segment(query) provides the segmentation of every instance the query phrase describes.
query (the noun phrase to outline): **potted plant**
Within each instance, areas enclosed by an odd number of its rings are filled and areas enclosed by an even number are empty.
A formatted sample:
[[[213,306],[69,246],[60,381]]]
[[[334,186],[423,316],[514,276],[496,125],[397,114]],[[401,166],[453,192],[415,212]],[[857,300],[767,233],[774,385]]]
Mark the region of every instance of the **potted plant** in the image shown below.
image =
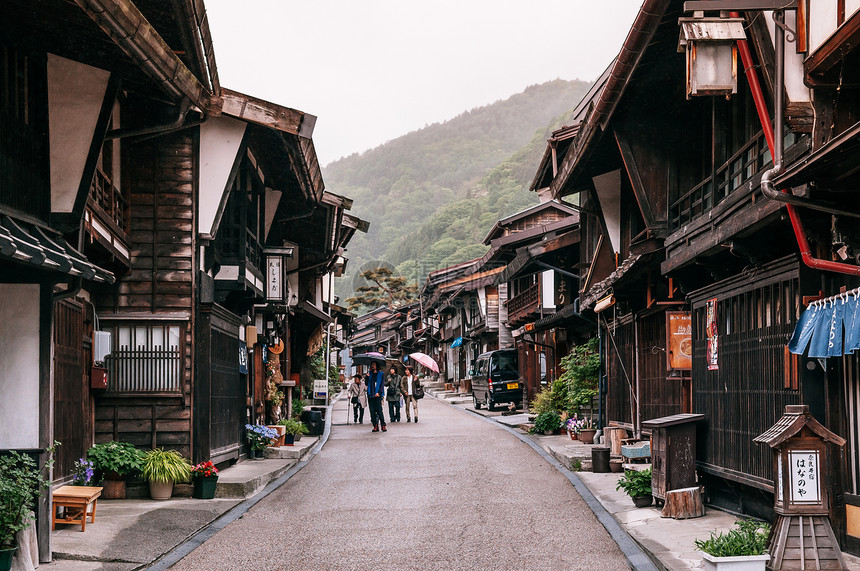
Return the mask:
[[[652,475],[651,468],[642,471],[630,470],[625,470],[623,476],[617,481],[616,490],[623,490],[630,496],[637,507],[645,507],[650,506],[653,500],[651,484],[652,480]]]
[[[549,410],[540,413],[536,418],[534,424],[535,433],[552,434],[561,428],[561,420],[559,414],[553,410]]]
[[[42,489],[49,487],[50,482],[46,480],[38,468],[36,461],[28,455],[12,451],[0,457],[0,571],[9,571],[17,547],[16,536],[18,532],[28,529],[33,522],[36,503]],[[52,459],[45,467],[49,469],[52,464]],[[53,447],[47,450],[53,453]]]
[[[102,497],[109,499],[125,499],[125,477],[140,471],[143,453],[132,444],[125,442],[107,442],[94,445],[86,452],[86,459],[92,462],[94,467],[104,479]]]
[[[770,528],[769,524],[748,520],[736,521],[737,528],[724,533],[712,532],[710,538],[706,540],[695,540],[696,548],[703,552],[704,568],[716,570],[747,571],[764,570],[770,558],[766,551]]]
[[[596,429],[591,418],[581,418],[579,425],[578,434],[579,440],[586,444],[593,444],[596,431]]]
[[[193,479],[193,497],[201,499],[214,499],[216,490],[218,477],[218,470],[211,461],[204,461],[190,468]]]
[[[256,455],[257,459],[262,459],[265,448],[271,444],[273,440],[277,439],[278,435],[276,431],[271,429],[266,426],[257,424],[253,425],[247,423],[245,426],[247,437],[249,441],[251,454],[248,456],[253,459]]]
[[[191,474],[191,467],[187,460],[175,450],[165,451],[162,447],[145,452],[143,458],[141,470],[143,478],[148,480],[151,498],[155,500],[168,500],[172,495],[173,487],[175,482],[186,482]]]
[[[294,445],[295,435],[307,434],[309,432],[307,426],[299,420],[287,419],[282,419],[279,423],[283,428],[285,432],[284,441],[285,439],[285,445],[290,446]]]

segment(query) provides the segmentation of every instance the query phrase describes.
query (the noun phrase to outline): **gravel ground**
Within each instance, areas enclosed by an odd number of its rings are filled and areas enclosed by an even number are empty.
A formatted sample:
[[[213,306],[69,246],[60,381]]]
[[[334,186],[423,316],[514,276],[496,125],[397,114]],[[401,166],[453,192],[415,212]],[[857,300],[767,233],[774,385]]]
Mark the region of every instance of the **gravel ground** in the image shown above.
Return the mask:
[[[320,453],[293,478],[172,568],[176,570],[389,569],[503,569],[507,570],[574,569],[604,570],[629,569],[624,556],[567,480],[524,443],[500,428],[428,397],[420,402],[419,423],[389,423],[387,433],[371,433],[369,424],[345,426],[346,402],[335,404],[331,437]]]

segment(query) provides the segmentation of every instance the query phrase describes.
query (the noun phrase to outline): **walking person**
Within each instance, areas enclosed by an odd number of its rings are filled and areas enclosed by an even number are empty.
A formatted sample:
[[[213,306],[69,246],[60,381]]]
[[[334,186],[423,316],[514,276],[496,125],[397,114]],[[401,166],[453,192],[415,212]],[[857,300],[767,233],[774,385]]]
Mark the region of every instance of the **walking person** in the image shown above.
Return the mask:
[[[380,431],[380,425],[383,432],[387,431],[382,408],[382,401],[385,396],[385,380],[383,372],[379,370],[379,366],[375,361],[370,363],[370,371],[365,378],[371,417],[371,421],[373,425],[372,433]]]
[[[400,422],[400,414],[401,410],[400,406],[401,392],[401,377],[397,375],[396,368],[392,365],[386,378],[386,399],[388,403],[389,419],[392,422]]]
[[[348,393],[353,409],[354,423],[363,424],[364,410],[368,405],[367,388],[360,374],[356,374],[353,378],[353,382],[348,386]]]
[[[411,422],[410,413],[410,402],[411,404],[415,423],[418,422],[417,400],[415,397],[416,390],[421,386],[418,378],[414,376],[412,366],[406,366],[406,372],[401,381],[401,392],[405,402],[404,406],[407,418],[407,422]]]

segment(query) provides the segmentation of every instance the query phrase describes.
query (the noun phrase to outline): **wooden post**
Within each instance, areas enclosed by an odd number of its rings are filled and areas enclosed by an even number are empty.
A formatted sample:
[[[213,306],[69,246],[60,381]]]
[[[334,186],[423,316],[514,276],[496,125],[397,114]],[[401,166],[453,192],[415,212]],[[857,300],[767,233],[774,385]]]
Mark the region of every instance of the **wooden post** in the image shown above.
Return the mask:
[[[675,519],[684,519],[700,517],[706,514],[705,513],[702,496],[702,490],[699,486],[667,491],[661,517],[671,517]]]

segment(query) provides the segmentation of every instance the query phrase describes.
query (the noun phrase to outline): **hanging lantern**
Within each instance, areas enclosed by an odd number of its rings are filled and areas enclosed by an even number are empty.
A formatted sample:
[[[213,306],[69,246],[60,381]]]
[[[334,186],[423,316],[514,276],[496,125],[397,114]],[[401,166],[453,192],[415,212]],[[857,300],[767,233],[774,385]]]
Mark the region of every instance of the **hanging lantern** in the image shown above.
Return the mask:
[[[702,95],[723,95],[727,97],[737,92],[737,40],[746,40],[742,18],[701,17],[697,12],[693,18],[680,18],[679,23],[681,28],[678,51],[686,54],[687,97]]]

